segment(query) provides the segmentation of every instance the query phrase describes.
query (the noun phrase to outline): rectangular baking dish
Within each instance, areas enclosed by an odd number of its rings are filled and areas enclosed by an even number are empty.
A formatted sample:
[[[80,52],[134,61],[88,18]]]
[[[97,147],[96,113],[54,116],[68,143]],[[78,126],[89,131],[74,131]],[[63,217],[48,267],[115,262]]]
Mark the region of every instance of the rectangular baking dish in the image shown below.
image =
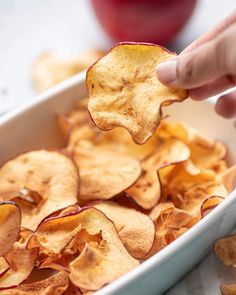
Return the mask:
[[[191,229],[167,247],[143,263],[138,267],[124,276],[107,286],[96,292],[97,295],[119,294],[136,295],[148,294],[153,295],[161,294],[169,288],[184,275],[208,253],[216,239],[227,234],[231,230],[235,223],[236,201],[236,189],[227,197],[227,199]],[[63,146],[63,138],[56,121],[56,114],[65,113],[72,109],[76,102],[81,98],[86,97],[85,74],[84,72],[60,84],[28,103],[8,113],[0,118],[0,164],[19,153],[33,149],[46,148],[55,148]],[[229,151],[228,156],[228,160],[230,164],[236,163],[236,148],[235,140],[236,130],[232,121],[223,119],[215,114],[213,104],[208,102],[195,102],[188,100],[180,104],[175,104],[169,107],[165,108],[165,113],[171,114],[171,120],[175,120],[184,121],[210,137],[218,139],[227,144]]]

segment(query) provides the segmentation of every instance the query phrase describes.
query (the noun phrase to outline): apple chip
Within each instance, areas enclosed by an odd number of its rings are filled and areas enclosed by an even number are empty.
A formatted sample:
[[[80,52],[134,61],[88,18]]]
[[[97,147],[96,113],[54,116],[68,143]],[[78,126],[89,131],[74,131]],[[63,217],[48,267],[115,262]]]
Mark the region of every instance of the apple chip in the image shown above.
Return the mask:
[[[199,221],[199,219],[193,216],[186,211],[181,210],[176,208],[168,203],[164,207],[161,203],[156,206],[158,207],[160,206],[161,213],[158,208],[155,209],[156,213],[151,213],[152,218],[158,217],[154,221],[156,230],[154,243],[152,249],[148,254],[148,258],[154,254],[162,249],[172,242]]]
[[[225,284],[221,285],[220,290],[221,288],[222,295],[235,295],[236,293],[236,284]]]
[[[19,207],[14,203],[12,202],[0,202],[0,256],[1,256],[7,253],[11,248],[14,243],[17,239],[20,230],[21,224],[21,215]],[[1,270],[3,269],[2,267]]]
[[[188,147],[181,141],[177,139],[170,139],[172,138],[164,140],[164,142],[158,145],[155,152],[149,157],[142,161],[142,173],[138,180],[132,187],[127,190],[127,192],[141,207],[145,209],[149,209],[153,207],[157,203],[161,196],[161,188],[159,176],[157,171],[164,166],[174,164],[185,161],[190,157],[190,151]]]
[[[220,181],[223,183],[228,192],[231,192],[234,188],[236,184],[236,165],[232,166],[226,170],[222,172],[219,176]]]
[[[30,283],[24,284],[12,289],[4,290],[6,291],[1,291],[1,294],[10,295],[55,295],[53,294],[59,295],[64,294],[64,292],[68,289],[69,283],[69,279],[67,274],[63,272],[59,272],[47,278],[46,279]]]
[[[6,260],[4,256],[1,256],[0,259],[0,279],[10,268],[10,266]]]
[[[92,64],[104,53],[100,50],[91,50],[80,54],[76,57],[68,59],[59,56],[54,53],[50,52],[46,52],[41,54],[34,62],[32,66],[32,80],[34,85],[37,90],[41,92],[66,79],[73,75],[82,71],[89,67]]]
[[[201,206],[201,216],[203,217],[205,216],[217,206],[225,199],[223,197],[213,196],[210,197],[204,200]]]
[[[107,148],[118,151],[137,158],[141,160],[145,158],[154,152],[158,145],[158,140],[157,136],[154,136],[148,140],[145,144],[141,145],[135,144],[127,130],[123,128],[116,128],[110,131],[105,132],[97,128],[91,118],[87,110],[87,99],[82,99],[76,106],[76,108],[69,113],[65,115],[60,115],[58,118],[58,122],[61,129],[64,134],[68,140],[67,143],[67,151],[73,154],[73,152],[77,145],[80,145],[81,141],[88,141],[92,145]]]
[[[29,249],[31,250],[26,249],[26,245],[28,241],[32,234],[32,232],[28,230],[22,230],[19,235],[18,239],[4,257],[10,268],[0,277],[0,288],[7,288],[17,286],[21,283],[26,279],[27,279],[34,267],[34,263],[36,259],[38,253],[37,249]]]
[[[21,209],[22,215],[22,226],[34,230],[43,218],[52,212],[56,210],[77,202],[78,184],[78,174],[76,166],[72,160],[58,152],[42,150],[24,153],[5,163],[0,169],[0,196],[5,200],[13,199],[17,201],[15,198],[17,194],[22,197],[22,190],[26,190],[24,197],[26,201],[27,192],[31,200],[34,192],[34,199],[36,195],[38,200],[34,200],[33,205],[35,206],[24,206],[22,202],[18,203]]]
[[[228,193],[224,186],[216,177],[215,173],[211,170],[202,170],[199,174],[195,175],[191,175],[185,170],[184,166],[180,164],[181,165],[176,165],[173,169],[164,175],[162,175],[162,170],[160,170],[160,175],[161,181],[166,197],[171,199],[176,207],[189,212],[197,217],[201,217],[201,205],[205,199],[207,199],[212,196],[226,197]]]
[[[134,141],[139,144],[145,143],[152,135],[155,131],[161,120],[162,115],[161,108],[174,102],[184,100],[188,95],[187,91],[174,89],[165,86],[159,82],[156,76],[156,66],[160,63],[176,56],[163,48],[154,44],[140,43],[119,43],[112,48],[109,52],[88,69],[87,74],[87,86],[89,94],[89,98],[88,109],[96,125],[103,130],[110,130],[119,126],[126,128],[132,136]]]
[[[96,290],[114,280],[127,272],[137,266],[139,262],[129,255],[121,241],[114,225],[100,210],[91,207],[83,209],[79,212],[49,219],[40,224],[34,236],[28,244],[28,248],[39,247],[49,254],[58,254],[60,257],[66,254],[75,255],[79,255],[70,262],[68,266],[70,272],[69,276],[73,284],[80,288],[88,290]]]
[[[220,239],[215,243],[214,248],[216,255],[222,260],[225,265],[229,266],[236,267],[236,234],[234,234],[227,237]]]
[[[85,145],[84,146],[80,145],[75,149],[73,157],[80,170],[80,189],[79,202],[85,202],[90,200],[103,199],[108,199],[123,191],[132,185],[138,178],[141,172],[141,166],[138,160],[130,156],[117,152],[89,146]]]
[[[207,138],[193,128],[183,123],[177,122],[165,122],[163,120],[158,130],[158,135],[161,137],[167,138],[171,137],[180,139],[181,140],[188,145],[191,151],[191,159],[194,164],[197,168],[201,169],[212,168],[221,160],[225,157],[226,153],[226,148],[221,142],[217,141],[213,141]]]
[[[108,218],[112,220],[124,245],[130,254],[134,257],[138,259],[143,259],[150,250],[152,246],[154,239],[155,230],[154,225],[150,218],[146,215],[134,209],[123,206],[111,201],[106,201],[100,202],[93,206],[98,209],[104,213]]]
[[[66,149],[69,153],[73,154],[74,151],[78,145],[81,145],[81,142],[85,142],[91,146],[107,149],[128,155],[136,158],[142,160],[154,153],[156,148],[158,147],[158,139],[154,136],[148,140],[145,144],[141,145],[135,144],[132,139],[127,130],[120,128],[116,128],[110,131],[104,132],[93,126],[84,125],[76,126],[70,130],[68,126],[63,128],[71,131],[69,133],[69,138]]]
[[[73,110],[66,114],[62,114],[58,115],[58,124],[66,138],[67,138],[74,128],[77,129],[78,127],[82,127],[86,126],[87,127],[91,127],[91,128],[95,126],[88,112],[87,108],[88,100],[87,98],[83,98],[78,102]]]
[[[161,212],[166,210],[169,209],[175,208],[174,204],[171,202],[161,202],[159,203],[153,208],[149,214],[150,218],[154,221],[160,216]]]

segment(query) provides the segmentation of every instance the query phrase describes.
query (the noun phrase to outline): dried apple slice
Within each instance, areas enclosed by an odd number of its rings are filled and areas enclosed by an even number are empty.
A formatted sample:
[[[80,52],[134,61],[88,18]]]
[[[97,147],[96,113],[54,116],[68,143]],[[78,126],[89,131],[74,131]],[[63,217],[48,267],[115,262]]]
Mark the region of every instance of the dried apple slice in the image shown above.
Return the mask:
[[[161,203],[156,206],[161,208],[155,208],[156,212],[151,214],[152,218],[154,219],[156,232],[155,234],[155,238],[153,246],[151,250],[148,254],[148,258],[154,254],[162,249],[172,242],[199,221],[199,219],[193,216],[187,212],[176,208],[168,203],[164,207]]]
[[[56,210],[77,202],[78,184],[78,175],[77,168],[73,161],[64,155],[58,152],[42,150],[24,153],[5,163],[0,169],[0,195],[5,201],[16,197],[16,191],[20,195],[23,189],[27,190],[30,192],[36,192],[41,198],[39,203],[32,207],[22,205],[22,202],[19,203],[22,213],[22,226],[34,230],[43,218],[52,212]]]
[[[123,191],[132,185],[138,178],[141,172],[141,166],[139,161],[133,157],[125,155],[121,153],[100,148],[92,147],[84,145],[85,146],[80,145],[75,149],[73,157],[80,170],[80,189],[79,202],[85,202],[90,200],[103,199],[108,199]]]
[[[143,144],[153,135],[162,118],[161,107],[172,103],[176,101],[183,101],[187,96],[187,91],[174,89],[165,86],[158,81],[156,74],[156,66],[160,63],[176,56],[163,48],[154,44],[140,43],[119,43],[112,48],[109,52],[95,63],[87,72],[87,77],[86,81],[89,94],[89,98],[88,109],[96,125],[103,130],[110,130],[119,126],[126,128],[132,136],[134,141],[139,144]]]
[[[73,154],[74,149],[81,144],[81,141],[87,141],[93,145],[110,149],[115,150],[122,152],[128,155],[133,156],[141,160],[145,158],[155,151],[158,144],[157,136],[154,136],[150,139],[143,145],[138,145],[134,143],[130,135],[126,129],[122,128],[116,128],[113,130],[105,132],[97,128],[91,118],[88,112],[87,107],[87,99],[83,99],[77,104],[76,109],[65,115],[60,115],[58,119],[59,125],[67,139],[67,151]]]
[[[124,245],[130,254],[134,257],[138,259],[143,259],[150,250],[152,246],[154,240],[154,236],[155,230],[154,225],[150,218],[146,215],[134,209],[123,206],[111,201],[105,201],[94,204],[94,207],[105,213],[106,216],[113,221],[120,237]]]
[[[89,292],[84,291],[82,294],[82,292],[79,288],[72,284],[71,281],[70,281],[68,289],[65,291],[66,292],[62,294],[65,295],[78,295],[87,294],[89,295],[90,292],[88,291]],[[92,291],[91,294],[93,293]]]
[[[1,291],[1,294],[10,295],[54,295],[54,294],[58,295],[62,295],[68,289],[69,283],[69,279],[67,274],[63,272],[59,272],[43,280],[37,281],[30,283],[24,284],[12,289]]]
[[[29,249],[31,250],[26,249],[26,245],[32,234],[32,232],[28,230],[22,230],[19,235],[18,239],[4,257],[10,268],[5,272],[3,276],[0,277],[0,288],[1,289],[17,286],[21,283],[28,278],[34,267],[34,264],[38,253],[37,249]]]
[[[236,284],[224,284],[220,286],[220,287],[222,294],[223,295],[235,295],[236,293]]]
[[[201,205],[201,217],[203,218],[205,216],[216,207],[225,199],[222,197],[216,196],[212,196],[204,200],[202,204]]]
[[[138,180],[132,187],[127,190],[127,192],[141,207],[145,209],[149,209],[153,207],[157,203],[160,198],[161,194],[161,188],[159,176],[158,171],[161,167],[170,165],[185,161],[190,157],[190,151],[188,147],[181,141],[177,139],[173,139],[169,138],[171,139],[167,139],[156,148],[156,152],[142,162],[142,173]]]
[[[121,241],[114,225],[102,212],[92,207],[84,209],[77,213],[68,214],[64,216],[56,217],[46,220],[40,224],[34,236],[28,244],[28,248],[37,247],[46,250],[48,254],[60,254],[62,257],[65,253],[73,255],[77,253],[80,255],[69,263],[70,278],[73,284],[80,288],[88,290],[96,290],[104,285],[109,283],[127,272],[137,266],[140,263],[132,257],[127,251]]]
[[[229,193],[233,190],[236,184],[236,165],[234,165],[232,166],[226,170],[222,172],[219,176],[220,181],[222,182]]]
[[[0,256],[1,256],[7,253],[11,248],[14,243],[17,239],[20,230],[21,224],[21,215],[19,207],[14,203],[12,202],[0,202]]]
[[[162,174],[163,170],[160,170],[160,176],[164,192],[173,202],[176,207],[189,212],[197,217],[201,217],[201,205],[203,201],[211,196],[217,196],[226,197],[228,193],[224,186],[216,177],[215,173],[211,170],[202,170],[198,175],[192,175],[187,172],[183,165],[180,164],[175,166],[171,171],[163,176]]]
[[[174,204],[171,202],[161,202],[159,203],[151,210],[149,214],[150,218],[154,221],[157,220],[161,213],[161,212],[166,210],[169,209],[175,208]]]
[[[193,128],[183,123],[177,122],[171,122],[163,121],[158,130],[158,136],[165,138],[171,138],[169,137],[177,138],[181,140],[188,145],[191,151],[191,159],[198,169],[203,169],[210,168],[214,169],[216,163],[223,159],[226,154],[226,147],[220,142],[211,140],[200,133]]]
[[[76,128],[86,126],[90,127],[95,126],[88,112],[87,108],[88,100],[87,98],[83,98],[77,103],[75,108],[73,110],[66,114],[62,114],[58,115],[58,124],[66,138],[67,138],[74,128]]]
[[[69,77],[86,69],[100,57],[104,52],[100,50],[89,50],[89,51],[82,53],[76,57],[69,59],[64,58],[57,55],[55,53],[49,52],[42,53],[34,62],[32,68],[32,77],[33,83],[37,91],[43,91],[64,80]]]
[[[215,252],[218,257],[222,260],[225,265],[229,266],[236,267],[236,234],[235,234],[228,236],[218,240],[215,244],[214,247]]]

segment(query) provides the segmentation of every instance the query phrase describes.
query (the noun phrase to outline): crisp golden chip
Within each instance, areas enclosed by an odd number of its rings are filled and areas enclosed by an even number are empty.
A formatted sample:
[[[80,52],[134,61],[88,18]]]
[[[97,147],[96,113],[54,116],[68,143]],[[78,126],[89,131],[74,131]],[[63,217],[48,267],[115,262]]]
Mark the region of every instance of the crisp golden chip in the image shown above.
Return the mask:
[[[22,226],[34,230],[43,218],[52,212],[56,210],[77,202],[78,184],[78,174],[76,166],[72,160],[58,152],[42,150],[25,153],[5,163],[0,169],[0,195],[5,201],[14,198],[15,202],[16,191],[20,197],[22,194],[22,190],[26,190],[25,196],[29,191],[29,196],[32,197],[32,192],[37,193],[39,203],[31,204],[35,206],[24,206],[22,202],[18,203],[21,209],[22,215]]]
[[[0,256],[1,256],[7,253],[11,248],[14,243],[17,239],[20,230],[21,224],[21,215],[19,207],[14,203],[12,202],[0,202]],[[1,273],[3,268],[0,269]]]
[[[60,115],[58,118],[58,122],[61,129],[68,140],[66,150],[73,154],[74,149],[84,141],[88,142],[97,147],[102,147],[124,153],[128,155],[136,157],[140,160],[144,159],[154,153],[158,145],[158,137],[154,136],[148,140],[145,144],[141,145],[135,144],[127,130],[123,128],[116,128],[113,130],[104,132],[96,127],[89,114],[87,110],[87,99],[80,100],[75,109],[66,115]]]
[[[224,186],[216,177],[215,173],[211,170],[202,170],[199,174],[195,175],[191,175],[185,170],[184,166],[180,164],[175,166],[172,170],[167,173],[162,174],[165,168],[160,170],[160,176],[163,189],[163,192],[165,192],[166,198],[170,198],[170,200],[174,203],[176,207],[189,212],[197,217],[201,217],[201,205],[203,201],[211,196],[217,196],[226,197],[228,193]]]
[[[194,129],[183,123],[176,123],[163,121],[158,130],[158,135],[165,138],[173,137],[181,140],[186,143],[189,147],[191,151],[191,159],[195,166],[200,169],[213,168],[216,164],[216,163],[223,159],[226,153],[226,148],[221,142],[215,141],[210,140]]]
[[[96,125],[103,130],[110,130],[119,126],[126,128],[130,133],[136,143],[141,144],[145,143],[152,135],[155,131],[161,120],[162,115],[161,111],[161,107],[172,103],[176,101],[183,101],[187,96],[187,91],[174,89],[165,86],[158,81],[156,74],[156,66],[160,63],[174,57],[176,55],[155,44],[135,43],[119,43],[112,48],[105,56],[97,61],[87,72],[87,86],[89,94],[89,100],[88,109]]]
[[[100,50],[91,50],[86,52],[82,53],[77,57],[70,59],[61,58],[54,53],[48,52],[41,54],[35,61],[32,66],[32,80],[35,87],[37,91],[43,91],[64,80],[69,77],[86,69],[98,59],[104,52]]]
[[[235,165],[233,166],[232,166],[226,170],[222,172],[219,176],[220,181],[221,181],[229,193],[235,188],[236,182],[236,165]]]
[[[142,161],[142,173],[138,180],[132,187],[127,190],[127,192],[141,207],[145,209],[149,209],[156,205],[161,196],[161,186],[159,176],[157,171],[164,166],[174,164],[185,161],[190,157],[190,151],[188,147],[181,141],[177,139],[167,139],[156,148],[156,152],[149,157]]]
[[[141,172],[141,165],[138,160],[130,156],[117,152],[89,146],[85,145],[84,146],[80,145],[75,149],[73,157],[80,170],[80,189],[79,202],[85,202],[90,200],[103,199],[108,199],[120,193],[132,185],[138,178]]]
[[[40,247],[42,249],[47,250],[47,254],[73,255],[77,254],[77,257],[72,260],[69,264],[70,278],[73,284],[80,288],[88,290],[96,290],[104,285],[109,283],[127,272],[137,266],[139,262],[129,255],[121,241],[114,225],[102,212],[92,207],[84,209],[77,213],[68,214],[64,216],[56,217],[51,218],[40,224],[34,236],[28,244],[28,248]]]
[[[201,216],[203,217],[205,216],[216,207],[225,199],[223,197],[213,196],[210,197],[204,200],[201,206]]]
[[[220,287],[222,294],[223,295],[235,295],[236,293],[236,284],[224,284],[220,286]]]
[[[10,268],[0,277],[0,288],[7,288],[17,286],[21,283],[26,279],[27,279],[34,267],[34,263],[36,259],[38,253],[37,249],[29,249],[31,250],[26,249],[26,245],[32,234],[32,232],[28,230],[22,230],[19,235],[18,239],[4,257]],[[2,260],[0,261],[4,264]]]
[[[69,279],[67,274],[63,272],[59,272],[47,278],[46,279],[30,283],[24,284],[12,289],[4,290],[6,291],[1,291],[0,294],[9,295],[54,295],[54,294],[58,295],[65,294],[64,292],[68,289],[69,283]]]
[[[62,114],[58,115],[58,124],[66,138],[67,138],[74,128],[82,127],[86,126],[87,127],[91,127],[95,126],[88,112],[87,108],[88,100],[87,98],[83,98],[77,103],[75,108],[70,112],[66,114]]]
[[[149,214],[150,218],[154,221],[158,219],[162,211],[166,211],[164,210],[175,208],[174,204],[171,202],[161,202],[159,203],[153,208]]]
[[[214,248],[216,255],[222,260],[225,265],[230,266],[236,267],[236,234],[234,234],[227,237],[220,239],[215,243]]]
[[[129,252],[132,256],[138,259],[143,259],[150,250],[152,246],[154,240],[155,228],[153,223],[150,218],[146,215],[134,209],[123,206],[111,201],[103,201],[105,202],[100,202],[94,205],[94,207],[105,213],[106,216],[113,221],[120,237],[124,245]]]
[[[148,257],[151,256],[165,247],[172,242],[199,221],[199,219],[193,216],[187,212],[176,208],[170,203],[167,203],[164,205],[161,203],[157,205],[157,208],[154,208],[151,215],[155,223],[156,230],[154,243],[152,248],[150,252],[148,253]]]
[[[62,294],[65,295],[80,295],[84,294],[89,295],[95,293],[93,292],[87,291],[83,291],[83,294],[81,290],[70,282],[68,289]]]
[[[72,154],[78,145],[81,145],[81,142],[85,142],[91,146],[107,149],[128,155],[136,158],[142,160],[154,152],[158,145],[157,138],[154,136],[148,140],[145,144],[141,145],[135,144],[132,139],[127,130],[123,128],[116,128],[113,130],[104,132],[100,130],[94,126],[90,126],[83,124],[85,125],[76,126],[72,129],[69,129],[69,127],[64,127],[64,130],[70,130],[69,134],[69,138],[67,146],[67,151]]]

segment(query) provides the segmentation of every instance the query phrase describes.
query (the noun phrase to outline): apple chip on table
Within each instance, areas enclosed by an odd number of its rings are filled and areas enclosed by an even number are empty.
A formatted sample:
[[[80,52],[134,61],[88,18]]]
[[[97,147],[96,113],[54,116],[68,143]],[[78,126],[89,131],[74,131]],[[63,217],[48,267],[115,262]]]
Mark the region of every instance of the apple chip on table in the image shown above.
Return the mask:
[[[41,92],[46,90],[60,82],[86,69],[101,56],[105,53],[101,50],[92,49],[81,53],[71,58],[62,57],[53,52],[45,52],[39,55],[33,63],[31,73],[33,85],[38,92]]]
[[[186,98],[188,92],[168,88],[160,84],[155,75],[155,66],[174,55],[160,47],[148,44],[125,44],[116,45],[110,52],[91,67],[87,75],[89,99],[85,98],[79,101],[70,113],[58,115],[58,124],[65,138],[65,145],[62,149],[29,151],[9,159],[0,168],[0,246],[0,294],[91,294],[135,268],[143,261],[166,247],[193,226],[224,200],[233,188],[236,172],[235,166],[229,167],[225,160],[226,148],[222,143],[208,139],[194,129],[180,122],[170,122],[162,117],[161,107]],[[231,255],[235,242],[233,238],[231,242],[223,241],[216,247],[218,255],[230,265],[236,265],[235,257]],[[234,285],[223,285],[222,292],[227,294],[234,289]],[[35,280],[33,275],[39,271],[45,277]],[[100,129],[113,129],[108,131]],[[87,105],[92,116],[88,112]]]

